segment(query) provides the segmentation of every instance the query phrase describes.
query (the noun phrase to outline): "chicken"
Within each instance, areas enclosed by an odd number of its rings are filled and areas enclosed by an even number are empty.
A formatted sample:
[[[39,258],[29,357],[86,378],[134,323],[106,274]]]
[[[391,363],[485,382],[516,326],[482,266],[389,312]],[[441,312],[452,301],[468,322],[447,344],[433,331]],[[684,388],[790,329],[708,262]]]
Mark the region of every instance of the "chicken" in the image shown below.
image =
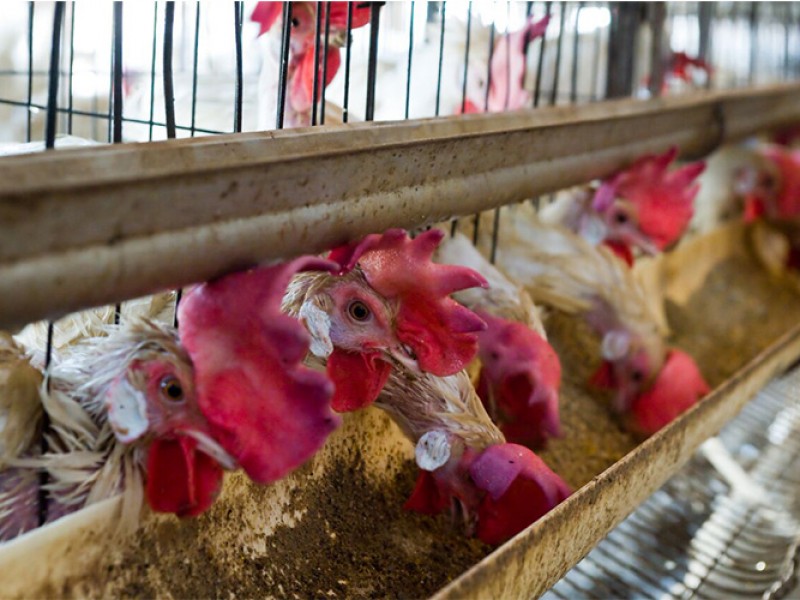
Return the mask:
[[[32,366],[23,348],[17,344],[9,334],[0,331],[0,541],[9,539],[38,526],[39,490],[38,474],[30,470],[9,467],[8,462],[28,451],[37,442],[42,411],[39,396],[42,374]]]
[[[735,174],[734,192],[744,201],[744,217],[747,222],[762,216],[772,220],[791,219],[800,216],[800,151],[789,149],[779,145],[763,144],[753,150],[751,160],[739,168]]]
[[[37,432],[37,427],[41,413],[41,405],[38,392],[42,379],[42,373],[32,366],[24,349],[7,332],[0,332],[0,426],[0,467],[4,464],[8,458],[18,456],[31,445],[33,438]]]
[[[375,405],[386,411],[415,445],[416,461],[421,470],[414,491],[404,506],[409,510],[435,515],[449,508],[463,517],[468,535],[474,534],[487,544],[500,544],[525,528],[571,494],[568,486],[528,448],[508,443],[486,413],[465,371],[446,377],[439,377],[426,373],[417,375],[399,367],[392,371]]]
[[[402,230],[392,230],[334,250],[328,257],[342,265],[338,275],[307,273],[296,276],[284,299],[284,311],[303,319],[314,340],[311,348],[317,360],[327,360],[327,368],[337,386],[336,410],[353,410],[374,402],[390,414],[416,447],[417,462],[424,471],[407,508],[435,514],[449,505],[461,508],[470,532],[475,531],[489,543],[498,543],[528,525],[568,494],[565,484],[528,450],[519,446],[510,464],[501,450],[486,451],[490,447],[505,447],[503,435],[487,415],[464,369],[477,350],[477,333],[483,328],[483,321],[448,297],[449,293],[487,282],[470,268],[431,263],[431,257],[444,232],[434,228],[410,240]],[[539,492],[528,505],[514,506],[517,516],[506,513],[506,490],[532,486]],[[473,463],[482,465],[483,480],[472,479]]]
[[[693,202],[699,188],[695,180],[704,171],[705,165],[702,161],[689,164],[669,172],[668,167],[677,155],[677,148],[673,147],[662,155],[642,157],[630,166],[601,182],[597,187],[578,188],[542,210],[541,214],[543,222],[561,225],[580,235],[593,244],[605,243],[630,265],[633,261],[633,247],[652,255],[662,251],[678,240],[690,222],[693,212]]]
[[[41,403],[50,420],[50,428],[46,435],[48,451],[43,454],[30,447],[6,461],[10,467],[34,473],[45,469],[50,480],[46,487],[51,496],[46,509],[47,521],[122,492],[123,496],[120,531],[130,531],[136,527],[144,498],[153,510],[192,517],[210,508],[221,487],[223,468],[235,468],[235,460],[212,438],[210,428],[198,405],[191,362],[172,329],[146,320],[133,319],[122,326],[109,326],[108,335],[84,340],[70,348],[50,370],[40,390]],[[0,529],[20,529],[5,522]],[[20,515],[7,515],[14,523]],[[1,503],[14,500],[6,495]]]
[[[741,176],[746,172],[753,173],[757,171],[760,161],[751,144],[725,145],[707,157],[705,170],[698,179],[699,190],[695,199],[695,213],[690,223],[689,230],[696,235],[710,232],[724,222],[741,218],[744,199],[740,197],[739,189],[741,185],[740,179],[748,179]]]
[[[464,105],[463,113],[498,112],[530,107],[531,101],[530,93],[524,87],[528,45],[535,39],[544,36],[550,19],[549,15],[538,21],[530,16],[522,30],[500,36],[495,44],[491,59],[488,97],[485,88],[487,82],[481,73],[469,73],[468,82],[473,82],[468,91],[468,96]],[[461,112],[459,104],[457,112]],[[470,71],[476,71],[473,66]]]
[[[763,144],[752,150],[751,160],[741,166],[735,173],[734,188],[744,207],[744,220],[752,223],[750,230],[750,241],[756,256],[773,276],[783,278],[791,285],[800,288],[800,210],[800,151],[773,144]]]
[[[472,268],[483,275],[489,284],[488,289],[472,288],[453,294],[456,300],[479,315],[487,324],[487,329],[478,334],[479,349],[478,354],[481,365],[478,393],[493,420],[499,423],[505,436],[512,441],[538,448],[545,445],[548,437],[561,435],[558,407],[558,394],[561,378],[561,366],[557,354],[548,343],[538,310],[527,291],[510,280],[486,260],[467,238],[460,234],[443,240],[433,258],[438,262]]]
[[[308,272],[298,275],[290,284],[283,302],[283,311],[302,320],[312,337],[311,352],[317,359],[325,362],[328,373],[336,387],[332,408],[340,412],[361,408],[373,402],[389,376],[393,364],[400,364],[412,372],[426,372],[441,376],[456,374],[471,360],[477,349],[477,332],[486,327],[481,319],[448,297],[450,293],[473,286],[487,284],[481,276],[469,269],[435,264],[429,260],[443,233],[432,229],[410,240],[404,230],[392,229],[381,235],[369,235],[358,243],[342,246],[331,252],[329,258],[341,265],[337,274]]]
[[[331,2],[322,4],[323,10],[321,17],[320,36],[316,36],[317,18],[315,2],[291,2],[292,29],[290,37],[290,53],[287,77],[287,102],[284,115],[285,124],[290,127],[309,126],[311,122],[312,104],[318,100],[322,89],[331,83],[341,64],[340,47],[346,44],[348,7],[348,2]],[[282,19],[283,2],[257,2],[250,19],[260,25],[260,35],[274,31],[272,38],[276,43],[281,39],[280,28],[273,27]],[[271,60],[262,67],[262,73],[270,79],[259,83],[263,93],[277,101],[277,92],[280,46],[273,43]],[[370,9],[368,5],[353,5],[351,30],[366,25],[370,19]],[[324,47],[324,31],[327,11],[330,11],[329,45],[326,53]],[[317,90],[318,98],[314,99],[315,42],[320,45],[317,54]]]
[[[113,323],[115,319],[115,306],[102,306],[71,314],[53,323],[52,350],[56,353],[83,339],[107,334],[107,324]],[[121,305],[120,320],[139,317],[164,322],[172,322],[174,313],[175,292],[166,292],[127,301]],[[13,337],[32,354],[32,362],[38,367],[44,367],[48,332],[48,321],[41,321],[27,325]]]
[[[606,248],[592,246],[582,238],[560,227],[544,225],[528,203],[505,210],[502,225],[505,243],[498,249],[497,264],[509,275],[524,284],[534,299],[571,314],[582,314],[590,326],[601,338],[602,365],[590,382],[597,387],[611,389],[615,392],[613,407],[616,412],[633,415],[639,422],[648,410],[663,412],[661,403],[688,407],[707,392],[708,388],[691,360],[678,350],[668,350],[658,322],[641,288],[625,265]],[[633,429],[652,432],[646,423],[636,422]],[[674,376],[677,371],[689,382],[684,386]]]
[[[194,365],[198,406],[208,420],[211,433],[234,458],[253,481],[263,484],[273,482],[304,463],[322,446],[328,435],[339,423],[339,418],[331,412],[332,384],[325,375],[303,366],[302,362],[309,350],[309,337],[299,321],[280,312],[281,301],[292,277],[302,270],[329,271],[336,268],[336,264],[313,257],[301,257],[291,261],[231,274],[189,289],[179,307],[179,329],[182,342]]]

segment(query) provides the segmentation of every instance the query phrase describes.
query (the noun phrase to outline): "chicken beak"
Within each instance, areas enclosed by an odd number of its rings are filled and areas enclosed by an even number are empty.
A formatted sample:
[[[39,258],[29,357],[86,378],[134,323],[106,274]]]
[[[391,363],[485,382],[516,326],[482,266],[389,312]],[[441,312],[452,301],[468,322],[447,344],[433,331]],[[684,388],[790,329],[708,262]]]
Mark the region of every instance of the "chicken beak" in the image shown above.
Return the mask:
[[[196,441],[198,450],[206,454],[215,460],[224,468],[228,470],[235,470],[238,466],[236,460],[229,454],[212,438],[207,434],[195,429],[189,429],[178,432]]]
[[[423,373],[418,363],[416,355],[412,348],[406,344],[400,344],[399,346],[389,349],[387,352],[394,360],[410,371],[419,374]]]
[[[621,414],[628,412],[638,391],[634,388],[629,386],[621,385],[613,399],[612,406],[613,409],[616,413]]]
[[[645,234],[639,230],[635,229],[627,233],[631,244],[637,247],[645,253],[651,256],[657,255],[660,251],[659,247]]]

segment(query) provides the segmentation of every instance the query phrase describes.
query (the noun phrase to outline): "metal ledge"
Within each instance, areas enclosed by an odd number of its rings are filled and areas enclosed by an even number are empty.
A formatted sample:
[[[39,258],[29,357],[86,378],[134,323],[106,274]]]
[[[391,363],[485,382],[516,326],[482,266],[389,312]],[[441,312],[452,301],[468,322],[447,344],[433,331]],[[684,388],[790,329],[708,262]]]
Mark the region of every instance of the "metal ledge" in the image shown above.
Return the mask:
[[[394,226],[411,228],[484,210],[607,175],[643,153],[658,152],[675,143],[685,155],[704,155],[720,143],[800,119],[800,84],[737,91],[709,93],[647,101],[625,100],[577,106],[377,124],[364,124],[73,149],[0,159],[0,327],[10,327],[209,278],[260,261],[322,250],[352,237]]]
[[[434,596],[434,600],[478,598],[532,598],[541,595],[592,549],[609,532],[655,491],[689,459],[702,442],[719,431],[775,374],[783,371],[800,356],[800,325],[794,327],[777,342],[760,354],[692,409],[634,450],[579,490],[545,517],[501,547]]]

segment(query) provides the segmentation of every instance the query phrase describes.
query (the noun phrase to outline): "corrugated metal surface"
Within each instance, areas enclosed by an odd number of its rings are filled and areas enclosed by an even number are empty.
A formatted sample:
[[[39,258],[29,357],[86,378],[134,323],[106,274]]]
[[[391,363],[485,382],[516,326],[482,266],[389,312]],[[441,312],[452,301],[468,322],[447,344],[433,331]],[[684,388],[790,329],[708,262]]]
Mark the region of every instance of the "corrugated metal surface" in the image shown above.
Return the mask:
[[[800,366],[773,381],[715,438],[706,443],[690,462],[603,540],[587,557],[542,597],[548,600],[567,598],[757,598],[798,597],[796,586],[797,547],[800,540],[800,429]]]

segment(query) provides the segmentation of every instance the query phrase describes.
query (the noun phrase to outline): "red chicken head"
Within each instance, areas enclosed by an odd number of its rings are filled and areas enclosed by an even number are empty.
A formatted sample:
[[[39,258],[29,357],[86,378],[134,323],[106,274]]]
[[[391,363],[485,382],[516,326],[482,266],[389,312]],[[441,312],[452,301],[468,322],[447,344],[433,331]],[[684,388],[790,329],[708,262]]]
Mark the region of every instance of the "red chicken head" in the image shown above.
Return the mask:
[[[711,390],[691,356],[677,349],[671,349],[663,366],[652,386],[635,399],[631,408],[632,429],[649,436],[654,434],[692,406]]]
[[[410,240],[404,230],[392,229],[383,234],[369,235],[360,242],[340,247],[332,251],[329,257],[340,265],[341,283],[331,285],[329,294],[333,306],[321,311],[334,316],[324,326],[329,328],[332,351],[328,360],[328,371],[337,387],[334,409],[353,410],[370,404],[381,390],[391,369],[386,354],[406,367],[440,376],[452,375],[462,369],[477,352],[477,332],[486,327],[479,317],[450,298],[448,294],[471,287],[488,285],[479,274],[468,268],[433,263],[430,257],[444,234],[435,228]],[[364,280],[370,289],[355,281],[355,275]]]
[[[484,451],[471,463],[469,471],[472,479],[477,487],[486,493],[478,509],[478,519],[477,536],[487,544],[498,545],[509,539],[537,520],[572,494],[569,486],[527,447],[508,443],[491,446]]]
[[[145,493],[150,507],[155,511],[175,513],[179,516],[195,516],[207,510],[218,495],[222,480],[222,468],[235,469],[236,461],[211,437],[210,427],[199,409],[194,388],[192,367],[188,357],[176,340],[154,329],[152,337],[136,351],[136,357],[124,372],[112,381],[103,400],[112,430],[121,443],[130,444],[142,441],[147,448]]]
[[[673,147],[662,155],[643,157],[627,168],[603,182],[592,200],[592,208],[601,215],[607,230],[606,239],[612,242],[620,242],[629,246],[635,246],[648,253],[654,254],[672,244],[682,235],[693,215],[693,201],[700,187],[694,180],[706,169],[703,161],[687,165],[671,172],[667,171],[669,164],[677,157],[677,148]]]
[[[421,470],[415,489],[404,507],[408,510],[434,515],[455,504],[461,508],[470,534],[475,533],[485,544],[498,545],[520,532],[569,496],[571,492],[565,482],[528,448],[510,443],[491,445],[482,451],[464,448],[443,466],[431,472]]]
[[[758,148],[751,163],[739,168],[735,175],[734,192],[744,200],[744,217],[747,222],[762,216],[773,219],[790,219],[800,215],[800,152],[776,145],[764,145]]]
[[[560,437],[561,432],[558,403],[558,394],[561,378],[561,367],[557,354],[542,336],[521,323],[498,318],[480,311],[479,315],[487,324],[487,330],[479,334],[479,356],[482,367],[478,392],[488,410],[502,426],[503,432],[509,440],[536,447],[542,447],[550,436]]]
[[[632,332],[614,329],[604,334],[601,345],[601,354],[603,361],[597,372],[592,377],[589,383],[600,389],[612,390],[615,394],[613,407],[615,411],[622,413],[628,411],[633,400],[654,381],[664,361],[663,347],[651,348]]]

